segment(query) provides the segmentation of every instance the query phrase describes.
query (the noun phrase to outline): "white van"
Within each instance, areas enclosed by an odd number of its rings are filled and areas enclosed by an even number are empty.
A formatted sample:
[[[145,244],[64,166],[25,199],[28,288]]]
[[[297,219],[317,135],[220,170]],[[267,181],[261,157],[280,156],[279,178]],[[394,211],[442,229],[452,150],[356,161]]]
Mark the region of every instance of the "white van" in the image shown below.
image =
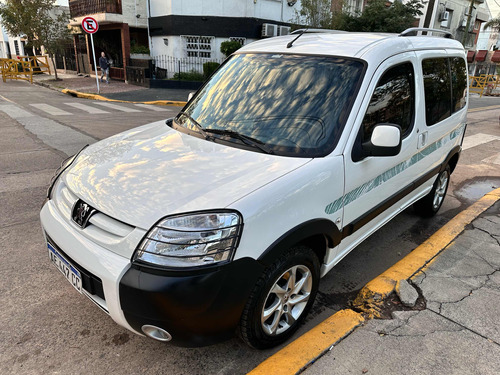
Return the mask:
[[[458,41],[443,37],[419,36],[413,28],[399,35],[364,33],[309,33],[272,38],[249,44],[227,59],[174,119],[153,123],[114,136],[89,146],[66,161],[55,175],[40,215],[51,260],[74,286],[122,326],[134,332],[182,346],[205,345],[232,337],[236,332],[253,348],[266,348],[282,343],[294,333],[313,304],[320,279],[363,240],[411,204],[419,214],[430,216],[438,212],[459,157],[466,124],[467,100],[467,69],[464,49]]]

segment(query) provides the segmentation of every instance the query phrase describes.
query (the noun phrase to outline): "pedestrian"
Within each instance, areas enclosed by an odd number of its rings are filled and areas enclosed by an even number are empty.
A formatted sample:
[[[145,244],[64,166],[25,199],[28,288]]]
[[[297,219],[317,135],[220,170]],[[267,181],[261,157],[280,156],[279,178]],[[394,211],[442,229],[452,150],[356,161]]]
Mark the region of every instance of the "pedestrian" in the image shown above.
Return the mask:
[[[99,59],[99,64],[101,71],[101,76],[100,81],[103,82],[103,77],[105,73],[106,76],[106,83],[109,84],[109,67],[110,65],[105,53],[106,52],[101,52],[101,56]]]

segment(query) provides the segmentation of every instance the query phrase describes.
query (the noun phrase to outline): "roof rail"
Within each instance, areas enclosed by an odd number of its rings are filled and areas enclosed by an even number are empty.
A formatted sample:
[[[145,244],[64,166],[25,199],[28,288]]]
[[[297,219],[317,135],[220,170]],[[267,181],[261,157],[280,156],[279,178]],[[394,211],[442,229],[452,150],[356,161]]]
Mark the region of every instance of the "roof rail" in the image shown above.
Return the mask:
[[[443,37],[446,38],[453,38],[453,34],[449,32],[441,29],[423,28],[413,27],[414,28],[409,28],[398,35],[401,36],[417,36],[417,32],[421,31],[424,32],[430,32],[434,33],[435,32],[439,33],[444,34]]]
[[[338,30],[328,29],[319,29],[311,28],[308,28],[304,29],[298,29],[290,33],[292,35],[304,33],[328,33],[332,34],[343,33],[347,33],[347,31]]]

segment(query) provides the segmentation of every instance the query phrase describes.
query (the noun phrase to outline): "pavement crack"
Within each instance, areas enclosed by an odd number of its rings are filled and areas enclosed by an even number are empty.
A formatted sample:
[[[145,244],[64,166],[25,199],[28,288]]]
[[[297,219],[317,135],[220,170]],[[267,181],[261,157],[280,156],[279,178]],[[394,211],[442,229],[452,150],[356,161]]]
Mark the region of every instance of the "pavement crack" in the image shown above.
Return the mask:
[[[472,224],[473,228],[483,232],[487,234],[495,241],[496,241],[499,246],[500,246],[500,239],[499,239],[493,234],[484,229],[474,226],[473,222]]]
[[[468,331],[474,334],[479,336],[484,339],[485,339],[494,344],[500,347],[500,343],[490,338],[485,336],[477,331],[473,330],[466,326],[449,318],[446,316],[431,309],[428,310],[439,316],[447,320],[452,323],[462,327],[462,330]]]

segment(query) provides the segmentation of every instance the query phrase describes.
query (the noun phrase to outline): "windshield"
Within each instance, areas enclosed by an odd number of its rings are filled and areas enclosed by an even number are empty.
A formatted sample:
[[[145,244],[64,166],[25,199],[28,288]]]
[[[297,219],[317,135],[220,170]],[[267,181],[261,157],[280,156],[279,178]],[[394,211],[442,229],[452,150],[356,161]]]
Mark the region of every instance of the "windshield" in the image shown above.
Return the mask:
[[[249,142],[241,142],[242,137],[234,137],[236,132],[265,146],[274,154],[289,156],[314,157],[326,155],[334,149],[348,116],[349,109],[354,99],[363,71],[364,65],[359,61],[334,57],[276,54],[240,54],[234,56],[224,64],[176,118],[176,123],[191,130],[200,132],[202,128],[210,137],[204,136],[208,140],[222,139],[228,140],[237,147],[249,147]],[[256,151],[262,152],[262,147],[250,147]]]

